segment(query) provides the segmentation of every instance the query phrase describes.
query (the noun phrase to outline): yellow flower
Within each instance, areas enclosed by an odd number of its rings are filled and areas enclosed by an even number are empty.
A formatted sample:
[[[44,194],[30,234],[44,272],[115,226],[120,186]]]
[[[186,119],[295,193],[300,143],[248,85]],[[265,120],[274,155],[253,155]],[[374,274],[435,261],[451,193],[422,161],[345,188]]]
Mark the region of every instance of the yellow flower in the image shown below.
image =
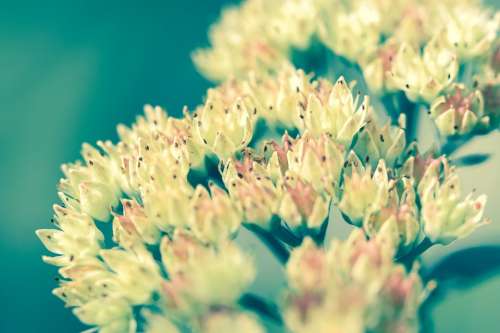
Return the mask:
[[[432,177],[421,190],[422,213],[424,229],[425,233],[430,240],[435,243],[449,244],[455,240],[467,236],[477,228],[489,222],[483,219],[483,214],[486,201],[486,195],[481,195],[474,200],[472,194],[467,195],[465,199],[461,199],[461,193],[458,176],[453,168],[446,167],[441,180],[439,176]]]
[[[222,177],[231,197],[240,208],[243,213],[245,222],[254,223],[264,227],[267,227],[273,215],[277,213],[281,194],[280,188],[276,186],[266,169],[265,166],[253,160],[250,156],[246,155],[242,161],[230,160],[224,165],[224,170]]]
[[[254,109],[249,107],[242,98],[239,98],[228,102],[219,97],[213,90],[209,90],[205,104],[197,109],[193,117],[194,125],[198,136],[208,149],[222,159],[228,158],[249,144],[253,134],[253,123]]]
[[[306,131],[315,136],[318,136],[325,133],[340,143],[349,146],[356,132],[363,126],[370,108],[367,95],[360,105],[359,95],[353,98],[351,90],[343,77],[340,77],[333,86],[328,80],[322,80],[318,82],[317,93],[308,95],[307,104],[301,106],[301,110],[300,117],[302,121],[300,128],[302,132]]]
[[[458,71],[458,62],[457,57],[454,51],[446,47],[442,40],[442,34],[435,37],[426,44],[422,55],[416,52],[413,47],[407,44],[402,44],[395,58],[391,71],[390,81],[393,86],[404,91],[407,97],[413,101],[423,101],[429,103],[441,92],[445,89],[452,83],[456,76]]]
[[[240,212],[230,199],[226,192],[212,184],[210,187],[210,193],[201,185],[197,186],[193,195],[192,204],[193,213],[191,218],[189,224],[195,236],[202,241],[216,244],[220,242],[228,239],[234,235],[241,223],[242,217]]]
[[[430,110],[432,116],[441,135],[445,136],[458,135],[464,135],[469,133],[478,127],[488,128],[490,120],[488,116],[484,114],[484,103],[482,93],[477,90],[467,93],[466,88],[461,85],[455,85],[453,93],[446,95],[439,96],[432,104]]]
[[[370,214],[377,211],[387,204],[389,197],[389,190],[393,185],[393,181],[389,180],[388,173],[384,160],[380,160],[373,173],[370,165],[366,169],[360,166],[361,170],[353,170],[352,175],[344,175],[344,185],[343,194],[339,206],[340,209],[350,221],[349,222],[355,225],[360,225],[367,214]]]
[[[234,332],[249,333],[264,333],[264,329],[254,317],[248,313],[244,313],[223,311],[218,311],[211,314],[204,318],[202,324],[202,331],[208,333],[230,333]]]

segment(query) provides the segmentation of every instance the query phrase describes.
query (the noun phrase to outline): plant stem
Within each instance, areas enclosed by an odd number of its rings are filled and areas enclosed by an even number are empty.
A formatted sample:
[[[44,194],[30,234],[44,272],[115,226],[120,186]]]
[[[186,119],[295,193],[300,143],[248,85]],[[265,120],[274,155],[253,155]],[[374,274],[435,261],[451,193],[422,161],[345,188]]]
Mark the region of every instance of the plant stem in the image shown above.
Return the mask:
[[[243,307],[267,318],[273,321],[279,325],[283,324],[282,318],[278,308],[275,304],[265,299],[260,296],[250,293],[244,293],[239,300],[239,304]]]
[[[397,262],[402,263],[406,268],[410,268],[411,266],[417,258],[434,244],[430,239],[426,237],[422,242],[411,251],[405,255],[399,258],[397,258]]]
[[[248,223],[244,224],[245,228],[255,234],[268,248],[282,264],[286,264],[290,255],[289,251],[286,247],[281,241],[274,237],[272,233],[254,224],[249,224]]]

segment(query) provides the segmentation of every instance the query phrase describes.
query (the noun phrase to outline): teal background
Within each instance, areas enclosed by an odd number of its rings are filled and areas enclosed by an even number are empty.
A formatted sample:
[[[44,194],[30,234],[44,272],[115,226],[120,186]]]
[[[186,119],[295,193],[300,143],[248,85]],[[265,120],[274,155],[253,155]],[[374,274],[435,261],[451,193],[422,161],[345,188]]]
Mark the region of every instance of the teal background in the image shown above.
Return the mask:
[[[206,29],[218,16],[223,0],[143,1],[4,1],[0,1],[0,251],[2,263],[0,270],[0,332],[77,332],[84,328],[50,291],[55,285],[56,270],[41,262],[40,256],[46,252],[34,234],[35,229],[49,227],[52,204],[57,201],[55,186],[61,174],[59,167],[61,163],[77,159],[82,142],[94,142],[100,139],[116,139],[115,128],[118,123],[130,124],[146,103],[162,105],[173,114],[179,114],[183,105],[193,106],[199,103],[209,83],[196,73],[189,56],[192,50],[206,43]],[[498,316],[500,312],[500,278],[493,277],[481,285],[455,291],[433,311],[436,322],[436,332],[498,332]],[[497,170],[500,163],[499,134],[476,140],[465,150],[497,153],[495,157],[480,167],[461,170],[466,190],[476,188],[490,196],[487,214],[495,220],[493,224],[482,229],[466,240],[447,248],[434,248],[425,256],[426,262],[434,262],[453,250],[480,244],[500,244],[500,223],[494,219],[500,215],[500,176]],[[270,282],[280,272],[275,262],[260,260],[259,267],[261,272],[255,288],[266,294],[275,294],[281,282]],[[346,233],[345,227],[335,226],[331,232]]]

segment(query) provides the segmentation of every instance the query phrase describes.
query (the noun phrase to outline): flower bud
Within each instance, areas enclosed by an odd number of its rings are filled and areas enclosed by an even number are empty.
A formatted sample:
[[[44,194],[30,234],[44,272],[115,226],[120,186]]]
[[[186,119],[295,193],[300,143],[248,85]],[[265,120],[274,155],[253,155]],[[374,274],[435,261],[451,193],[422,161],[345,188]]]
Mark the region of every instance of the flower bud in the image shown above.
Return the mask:
[[[369,237],[375,236],[385,225],[390,224],[389,228],[395,228],[396,232],[396,236],[394,241],[398,256],[406,253],[412,249],[421,234],[418,211],[415,192],[413,182],[407,179],[402,179],[403,185],[402,193],[398,193],[397,185],[390,190],[391,197],[388,201],[388,205],[366,216],[363,222],[363,228]]]
[[[325,80],[318,82],[317,93],[308,95],[307,104],[302,106],[301,114],[302,124],[299,128],[303,132],[308,131],[310,135],[317,136],[321,135],[325,133],[343,145],[349,146],[354,136],[363,125],[370,108],[367,95],[360,105],[359,96],[353,99],[351,90],[343,77],[340,77],[334,85]]]
[[[285,177],[284,191],[279,210],[279,214],[287,224],[293,228],[298,228],[305,224],[308,228],[315,229],[319,229],[329,214],[330,200],[314,190],[313,186],[296,176],[287,173]]]
[[[209,90],[206,103],[201,107],[198,108],[193,116],[196,132],[201,140],[209,150],[216,154],[219,158],[224,159],[230,157],[235,153],[248,145],[252,137],[253,131],[253,116],[251,111],[241,98],[233,101],[227,102],[223,100],[210,90]]]
[[[339,181],[340,175],[344,161],[344,150],[342,146],[338,145],[325,134],[315,138],[311,137],[308,133],[306,133],[294,142],[287,154],[288,165],[288,169],[291,173],[296,174],[313,186],[314,190],[328,196],[336,196],[339,186]]]
[[[432,116],[435,120],[435,122],[441,135],[445,136],[458,135],[464,135],[469,133],[479,126],[485,127],[489,127],[489,117],[484,115],[484,104],[482,95],[480,91],[476,90],[468,94],[465,93],[465,87],[457,85],[453,94],[438,97],[433,103],[430,110]]]
[[[489,222],[483,219],[483,214],[486,201],[486,196],[482,195],[474,200],[471,193],[465,199],[461,200],[461,194],[458,177],[453,169],[444,175],[442,182],[437,176],[433,178],[422,191],[421,199],[422,205],[422,214],[425,233],[433,243],[449,244],[455,240],[467,236],[477,228]]]
[[[249,333],[264,333],[264,329],[259,323],[256,318],[248,313],[244,313],[224,311],[219,311],[208,314],[210,315],[204,317],[201,324],[203,333],[230,333],[234,332]]]
[[[222,176],[231,197],[240,208],[246,222],[255,223],[266,228],[270,222],[273,215],[277,213],[281,194],[280,188],[275,185],[264,166],[258,163],[246,155],[243,161],[230,160],[225,164]]]
[[[438,37],[431,40],[425,47],[422,55],[418,54],[413,47],[407,44],[402,44],[399,49],[392,67],[390,78],[391,85],[396,88],[403,90],[408,98],[412,101],[417,101],[422,100],[430,104],[437,95],[449,86],[456,77],[458,70],[458,62],[455,53],[448,49]]]
[[[194,240],[190,240],[181,234],[176,234],[172,241],[164,240],[161,250],[163,260],[171,279],[163,284],[163,290],[167,297],[168,306],[171,310],[183,313],[188,313],[212,306],[232,305],[248,287],[255,277],[253,261],[233,244],[229,242],[220,243],[217,249],[210,246],[204,246]],[[181,262],[176,262],[175,258],[179,258]],[[179,240],[182,244],[176,244]]]
[[[343,194],[340,202],[339,207],[342,212],[349,220],[348,222],[359,226],[366,215],[377,211],[387,203],[389,196],[389,190],[392,186],[393,181],[389,181],[388,174],[384,160],[380,160],[373,174],[370,165],[364,171],[360,172],[353,170],[352,175],[344,175],[344,185]]]
[[[216,244],[233,236],[238,229],[242,218],[240,212],[232,202],[228,195],[221,189],[214,185],[210,185],[210,194],[204,186],[198,185],[193,195],[192,206],[194,212],[189,222],[191,229],[196,237],[202,241]]]
[[[354,150],[358,156],[359,156],[374,167],[377,162],[383,158],[388,166],[393,166],[395,162],[400,156],[405,148],[406,144],[405,133],[400,127],[392,126],[388,123],[385,126],[379,127],[374,120],[368,122],[361,132],[360,132]]]
[[[123,332],[135,331],[136,324],[133,319],[131,306],[122,298],[107,298],[103,300],[94,300],[74,310],[75,315],[84,323],[88,325],[96,325],[100,327],[100,331],[116,333]]]

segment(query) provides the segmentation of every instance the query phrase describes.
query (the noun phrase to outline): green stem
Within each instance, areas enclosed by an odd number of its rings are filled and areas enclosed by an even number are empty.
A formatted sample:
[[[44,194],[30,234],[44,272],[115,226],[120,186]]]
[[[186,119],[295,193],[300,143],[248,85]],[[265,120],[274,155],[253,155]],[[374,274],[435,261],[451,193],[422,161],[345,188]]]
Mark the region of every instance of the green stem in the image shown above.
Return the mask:
[[[282,326],[283,322],[281,315],[277,306],[273,303],[265,299],[260,296],[250,293],[246,293],[241,296],[239,303],[240,305],[245,308],[271,320],[277,324]]]
[[[274,237],[272,233],[254,224],[249,224],[248,223],[244,224],[245,228],[255,234],[268,248],[282,264],[286,264],[290,255],[289,251],[286,247],[281,241]]]
[[[405,267],[410,268],[416,259],[423,253],[432,246],[435,244],[430,240],[430,239],[426,237],[422,242],[411,251],[405,255],[399,258],[397,258],[397,262],[402,263]]]

